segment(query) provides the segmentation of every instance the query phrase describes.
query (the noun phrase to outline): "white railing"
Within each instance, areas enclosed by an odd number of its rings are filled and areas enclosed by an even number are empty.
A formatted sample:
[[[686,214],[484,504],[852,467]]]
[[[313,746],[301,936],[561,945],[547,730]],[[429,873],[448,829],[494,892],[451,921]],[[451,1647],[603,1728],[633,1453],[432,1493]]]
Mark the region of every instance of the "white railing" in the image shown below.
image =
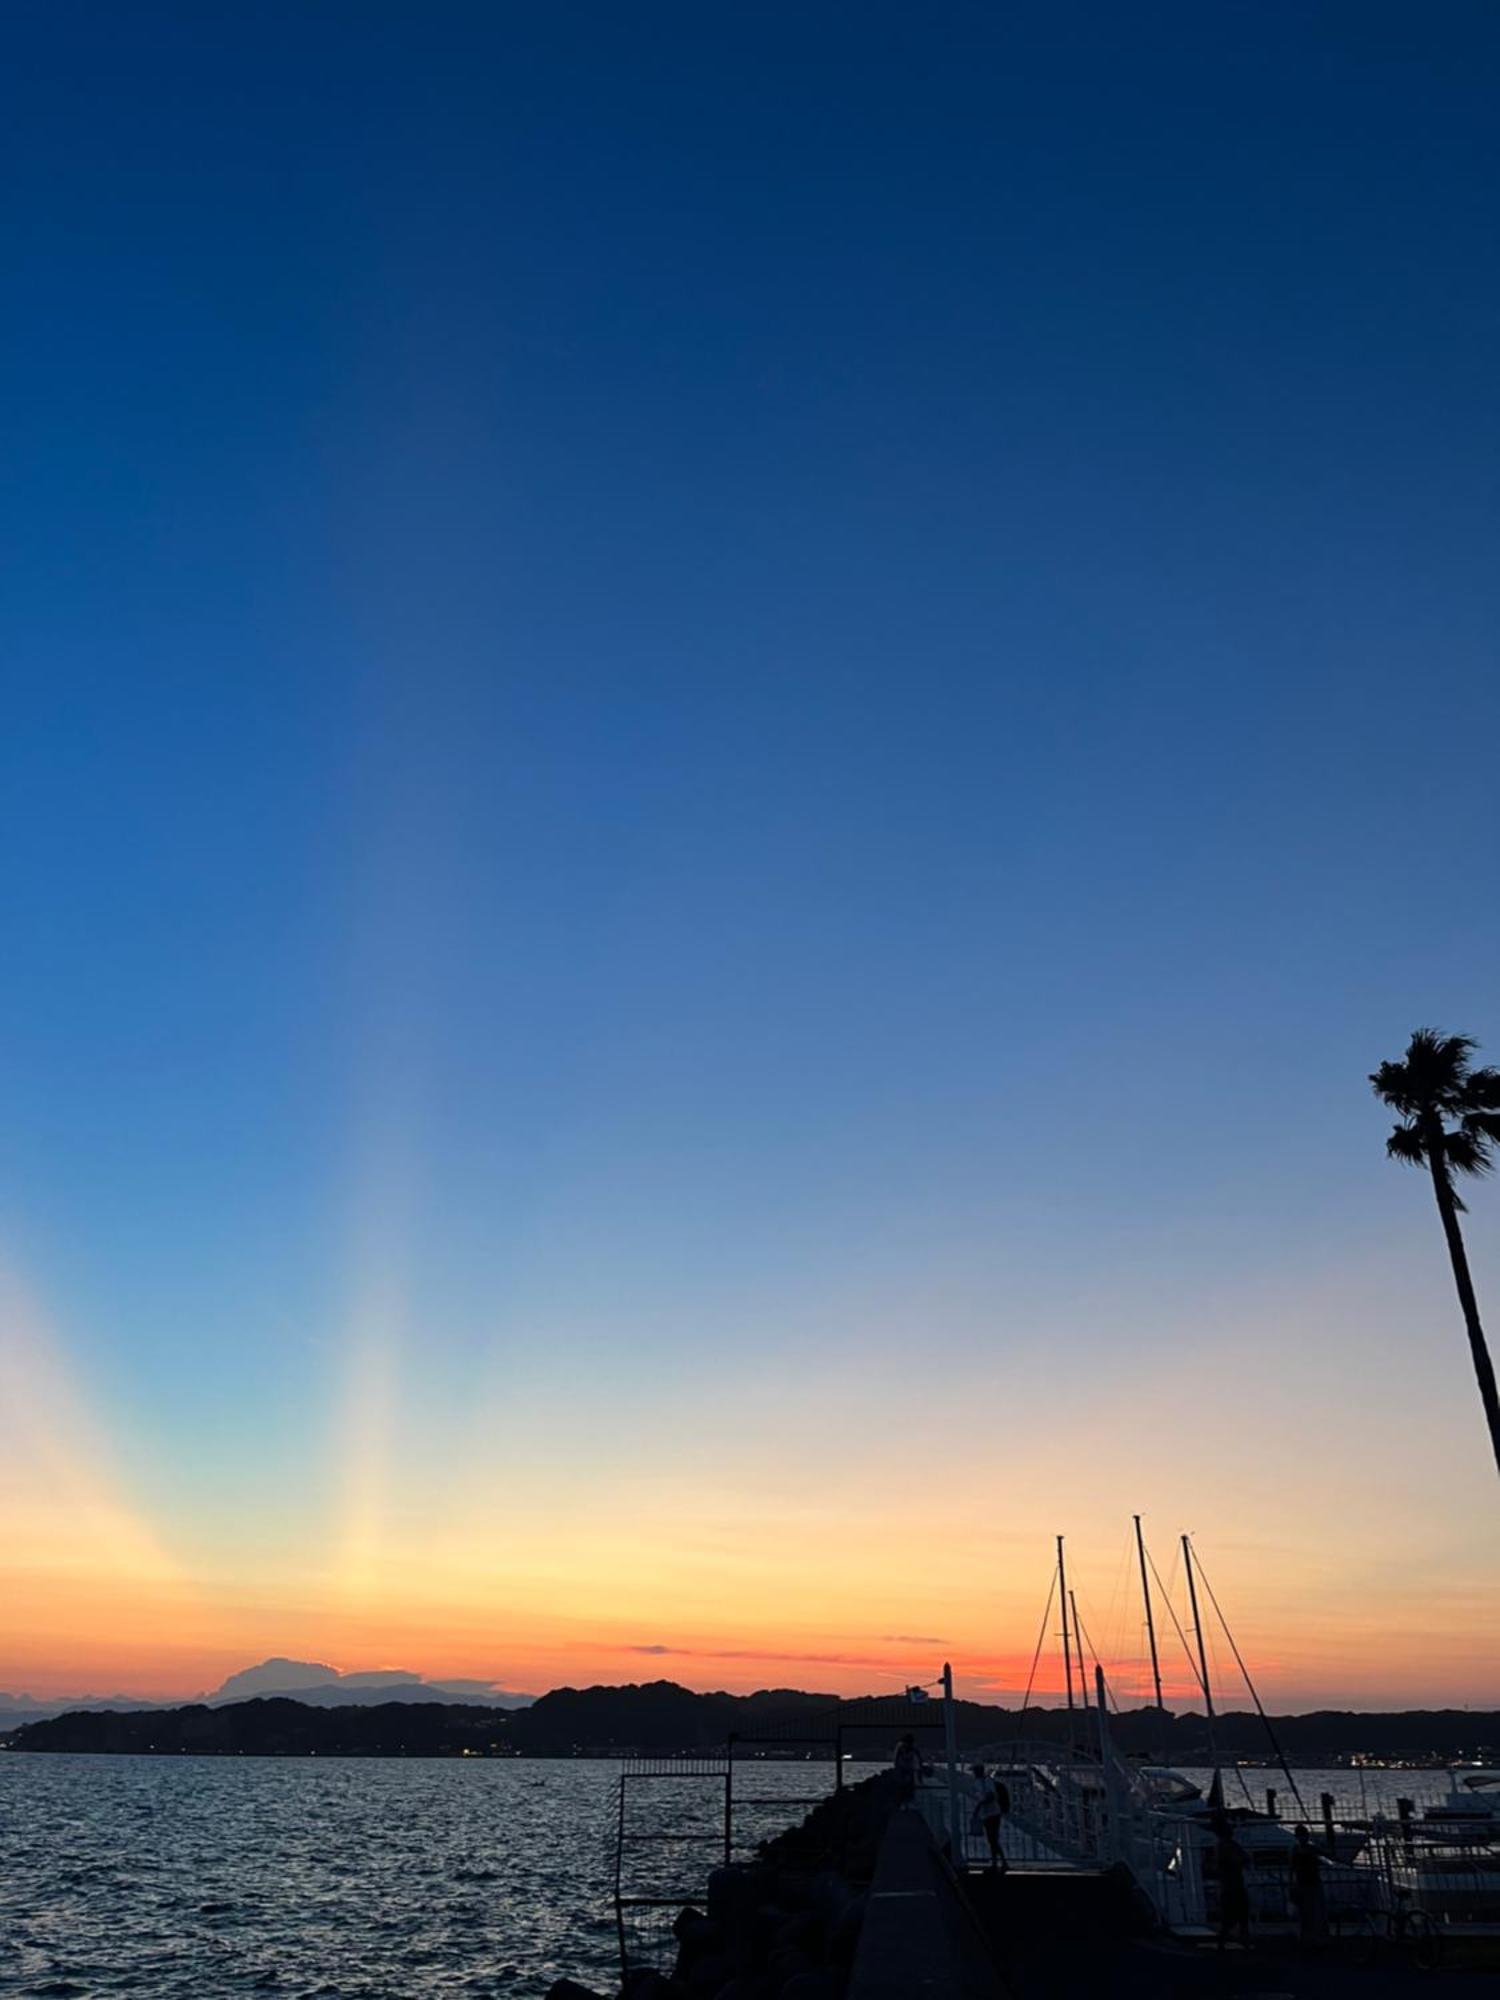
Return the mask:
[[[984,1760],[987,1770],[1006,1785],[1011,1804],[1002,1829],[1003,1850],[1011,1866],[1101,1868],[1124,1864],[1150,1900],[1160,1921],[1169,1927],[1200,1926],[1207,1920],[1202,1861],[1205,1837],[1201,1821],[1148,1808],[1133,1791],[1128,1772],[1057,1746],[993,1746]],[[917,1793],[917,1802],[938,1840],[948,1840],[948,1771],[940,1765],[931,1772]],[[978,1866],[989,1859],[984,1831],[973,1824],[974,1783],[965,1771],[960,1781],[963,1816],[957,1860]]]

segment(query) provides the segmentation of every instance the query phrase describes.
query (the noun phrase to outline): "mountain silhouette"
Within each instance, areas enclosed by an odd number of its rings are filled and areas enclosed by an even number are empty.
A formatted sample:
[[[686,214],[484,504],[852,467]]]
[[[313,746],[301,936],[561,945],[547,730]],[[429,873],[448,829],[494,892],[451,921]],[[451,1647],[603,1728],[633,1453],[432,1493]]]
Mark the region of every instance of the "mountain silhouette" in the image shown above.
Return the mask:
[[[309,1690],[340,1681],[339,1669],[324,1664],[294,1660],[281,1656],[273,1656],[256,1665],[229,1675],[218,1689],[205,1698],[211,1702],[247,1699],[257,1696]]]
[[[526,1707],[534,1697],[502,1688],[492,1681],[469,1679],[428,1682],[412,1670],[385,1668],[344,1672],[326,1663],[299,1661],[274,1655],[256,1665],[229,1675],[219,1688],[202,1698],[211,1708],[263,1697],[283,1697],[314,1707],[365,1706],[392,1703],[460,1704],[509,1709]]]
[[[544,1756],[721,1750],[732,1733],[745,1753],[804,1754],[816,1738],[825,1757],[834,1713],[857,1755],[885,1757],[910,1716],[894,1721],[890,1696],[845,1699],[790,1690],[764,1690],[750,1696],[694,1692],[671,1682],[555,1689],[519,1712],[428,1696],[403,1686],[400,1701],[371,1688],[362,1699],[339,1701],[335,1682],[317,1704],[275,1695],[213,1707],[203,1703],[146,1712],[81,1712],[33,1721],[13,1732],[9,1748],[30,1751],[243,1755]],[[1329,1711],[1275,1718],[1276,1733],[1292,1763],[1318,1767],[1360,1754],[1398,1761],[1493,1761],[1500,1746],[1500,1713],[1446,1710],[1363,1713]],[[1208,1728],[1203,1715],[1142,1708],[1111,1716],[1111,1737],[1120,1753],[1194,1766],[1210,1760]],[[1036,1743],[1073,1742],[1090,1725],[1066,1709],[1015,1711],[960,1700],[954,1706],[959,1748],[971,1754],[1014,1737],[1019,1727]],[[1217,1745],[1221,1756],[1252,1762],[1268,1755],[1266,1723],[1258,1714],[1233,1711],[1217,1717]],[[939,1738],[943,1711],[935,1702],[920,1728]]]

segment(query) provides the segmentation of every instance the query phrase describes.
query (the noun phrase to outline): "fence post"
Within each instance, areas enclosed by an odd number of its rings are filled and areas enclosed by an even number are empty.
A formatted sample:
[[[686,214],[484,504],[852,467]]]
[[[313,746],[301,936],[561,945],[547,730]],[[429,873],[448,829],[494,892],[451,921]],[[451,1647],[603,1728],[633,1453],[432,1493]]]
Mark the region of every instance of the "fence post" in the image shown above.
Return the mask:
[[[1333,1816],[1334,1798],[1331,1793],[1325,1792],[1320,1795],[1320,1803],[1324,1828],[1326,1849],[1330,1856],[1334,1855],[1336,1848]]]
[[[1118,1778],[1113,1757],[1107,1710],[1106,1686],[1102,1667],[1095,1663],[1096,1712],[1104,1790],[1104,1811],[1106,1826],[1101,1832],[1100,1849],[1109,1860],[1118,1861],[1124,1859],[1124,1834]]]

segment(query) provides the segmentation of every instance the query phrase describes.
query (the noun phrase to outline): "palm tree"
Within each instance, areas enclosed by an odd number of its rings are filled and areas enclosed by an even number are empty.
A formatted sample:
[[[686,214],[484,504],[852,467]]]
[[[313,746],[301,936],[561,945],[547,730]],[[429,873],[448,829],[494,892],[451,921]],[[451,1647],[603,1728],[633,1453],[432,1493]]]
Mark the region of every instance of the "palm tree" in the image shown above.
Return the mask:
[[[1402,1061],[1386,1061],[1369,1077],[1376,1094],[1400,1119],[1386,1142],[1389,1156],[1406,1164],[1425,1165],[1431,1174],[1496,1462],[1500,1469],[1500,1394],[1480,1319],[1458,1217],[1466,1209],[1454,1186],[1455,1175],[1480,1176],[1491,1170],[1500,1133],[1500,1069],[1470,1067],[1470,1057],[1478,1046],[1472,1038],[1423,1028],[1414,1032]]]

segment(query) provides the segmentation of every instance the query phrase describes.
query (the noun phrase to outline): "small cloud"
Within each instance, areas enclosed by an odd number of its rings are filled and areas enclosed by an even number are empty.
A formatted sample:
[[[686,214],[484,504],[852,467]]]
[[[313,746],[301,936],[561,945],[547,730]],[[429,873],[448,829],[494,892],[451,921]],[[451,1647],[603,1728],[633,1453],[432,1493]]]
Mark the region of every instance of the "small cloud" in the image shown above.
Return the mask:
[[[893,1635],[883,1635],[886,1643],[939,1647],[948,1645],[950,1641],[942,1636],[922,1635],[897,1634]]]
[[[886,1670],[888,1662],[856,1654],[786,1652],[768,1648],[741,1648],[731,1649],[655,1644],[635,1644],[624,1649],[629,1652],[657,1657],[666,1656],[733,1662],[788,1662],[797,1664],[848,1666]]]

